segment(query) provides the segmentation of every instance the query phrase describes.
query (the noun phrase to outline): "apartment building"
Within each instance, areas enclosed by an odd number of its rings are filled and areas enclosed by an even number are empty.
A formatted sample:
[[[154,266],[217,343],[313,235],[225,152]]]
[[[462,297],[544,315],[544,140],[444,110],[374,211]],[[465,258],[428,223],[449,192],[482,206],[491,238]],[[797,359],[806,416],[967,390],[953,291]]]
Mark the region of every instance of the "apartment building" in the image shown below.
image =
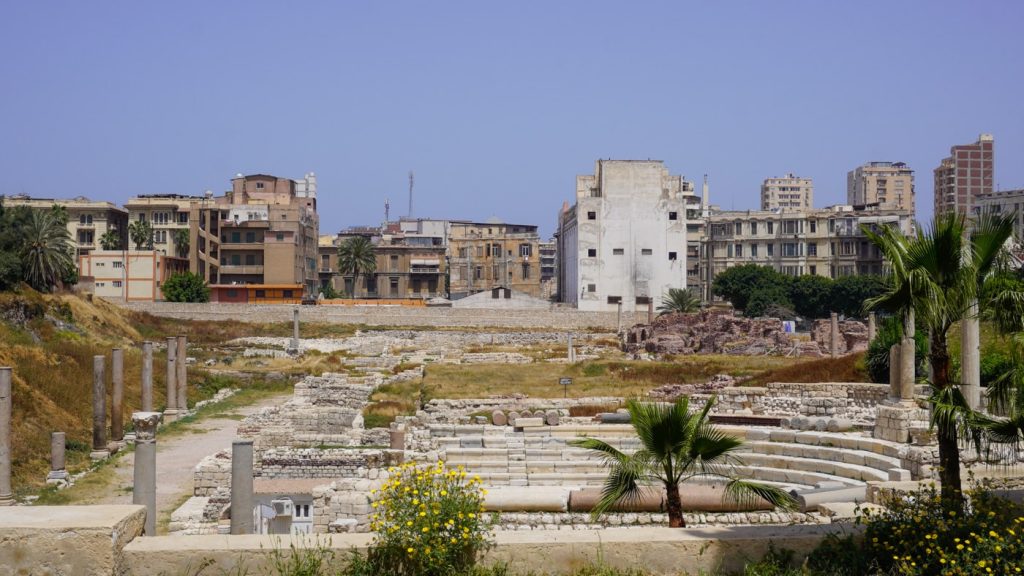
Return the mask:
[[[1014,225],[1014,235],[1018,245],[1024,243],[1024,188],[980,194],[975,197],[972,207],[972,214],[1015,214]]]
[[[316,293],[319,283],[317,266],[319,231],[319,220],[316,208],[316,177],[311,173],[299,181],[262,174],[244,176],[239,174],[232,181],[232,190],[219,197],[208,196],[190,202],[190,262],[192,271],[202,276],[219,295],[220,287],[235,292],[234,296],[220,295],[226,298],[247,298],[250,291],[233,288],[241,285],[272,286],[288,301]],[[257,298],[269,298],[266,291]]]
[[[92,294],[109,300],[153,302],[165,300],[160,287],[172,275],[188,271],[189,267],[187,259],[167,255],[158,250],[92,250],[78,257],[80,285],[92,286]]]
[[[765,178],[761,187],[761,210],[770,210],[779,208],[796,209],[811,209],[813,205],[813,179],[805,178],[789,173],[782,177]]]
[[[942,160],[939,166],[934,169],[934,211],[936,215],[951,211],[967,213],[974,201],[978,196],[992,193],[994,176],[994,137],[990,134],[981,134],[978,140],[972,144],[952,146],[949,157]]]
[[[554,298],[557,294],[557,244],[554,238],[546,242],[542,242],[538,244],[540,267],[541,298],[549,300]]]
[[[858,167],[848,173],[847,182],[847,204],[855,206],[877,205],[881,209],[902,210],[914,213],[915,207],[914,171],[902,162],[873,161]]]
[[[851,206],[835,206],[822,209],[802,210],[740,211],[719,211],[711,214],[708,221],[707,264],[711,279],[730,267],[750,263],[770,266],[782,273],[794,276],[806,274],[835,278],[854,274],[882,274],[884,258],[878,248],[867,239],[862,229],[863,224],[874,230],[884,226],[896,227],[905,235],[913,234],[913,214],[905,210],[886,210],[875,208],[856,210]]]
[[[332,282],[333,288],[349,297],[377,299],[426,299],[446,296],[445,278],[447,273],[445,249],[442,236],[430,236],[430,227],[406,226],[407,234],[400,222],[391,222],[380,228],[361,227],[344,230],[337,237],[330,239],[322,237],[320,250],[321,282]],[[338,246],[350,238],[361,236],[367,238],[374,244],[375,269],[372,273],[362,274],[357,278],[340,270],[338,266]]]
[[[594,175],[577,176],[575,206],[563,208],[560,214],[557,240],[559,287],[559,299],[582,310],[597,311],[615,311],[620,305],[626,310],[646,310],[649,304],[657,304],[670,288],[686,288],[687,206],[686,197],[692,195],[693,186],[680,175],[671,175],[662,161],[597,160]]]
[[[450,298],[456,299],[498,287],[506,287],[538,298],[542,297],[541,280],[540,239],[537,226],[504,223],[495,219],[487,222],[451,221],[448,226],[448,247],[450,278]]]
[[[76,256],[86,255],[95,250],[102,248],[100,240],[107,231],[114,230],[118,238],[118,247],[126,247],[128,239],[127,234],[128,212],[112,203],[104,201],[94,201],[82,196],[66,199],[37,198],[21,194],[3,197],[3,202],[6,207],[26,206],[33,209],[48,210],[55,205],[63,207],[68,215],[67,227],[76,250]]]
[[[190,251],[189,237],[190,223],[190,214],[193,202],[200,201],[205,197],[171,194],[152,194],[133,197],[124,205],[128,212],[130,221],[148,221],[153,229],[153,246],[155,250],[167,255],[184,258],[188,258]]]

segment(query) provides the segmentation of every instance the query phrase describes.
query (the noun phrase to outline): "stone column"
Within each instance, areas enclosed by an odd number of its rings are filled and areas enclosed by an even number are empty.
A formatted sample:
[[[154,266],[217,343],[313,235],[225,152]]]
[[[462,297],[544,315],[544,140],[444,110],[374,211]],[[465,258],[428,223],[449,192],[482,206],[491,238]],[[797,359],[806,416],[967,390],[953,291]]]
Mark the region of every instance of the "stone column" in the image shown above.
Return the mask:
[[[183,335],[177,336],[176,367],[177,401],[177,408],[179,413],[186,412],[188,408],[187,401],[187,337]]]
[[[66,436],[64,432],[51,432],[51,467],[46,480],[47,484],[66,484],[69,476],[66,470],[66,460],[65,456],[66,440]]]
[[[92,451],[89,456],[95,461],[110,456],[107,444],[106,417],[105,359],[104,355],[95,355],[94,359],[93,382],[93,410]]]
[[[166,408],[164,414],[164,421],[169,423],[176,420],[178,411],[177,406],[176,361],[177,338],[172,336],[166,338],[167,348],[166,389]]]
[[[915,374],[915,342],[912,337],[906,336],[902,339],[900,355],[900,400],[906,402],[913,402],[914,398]]]
[[[576,357],[575,350],[573,342],[573,336],[571,333],[567,335],[568,348],[567,346],[567,358],[570,363],[576,363]]]
[[[900,360],[901,344],[898,343],[891,346],[889,350],[889,373],[890,385],[889,398],[894,401],[897,401],[901,395],[900,376],[901,370],[900,368],[901,364]]]
[[[124,375],[123,366],[123,350],[119,348],[115,348],[111,350],[112,358],[112,397],[111,406],[111,440],[116,443],[121,443],[123,448],[124,431],[123,418]]]
[[[150,341],[144,341],[142,345],[141,391],[141,407],[143,412],[149,412],[153,411],[153,398],[152,381],[153,383],[152,361],[153,343]]]
[[[299,308],[295,307],[293,310],[293,336],[290,345],[290,349],[297,351],[299,350],[300,331],[299,318]]]
[[[979,409],[981,403],[980,370],[980,338],[977,301],[973,300],[966,315],[961,322],[961,391],[968,405],[973,409]]]
[[[136,436],[133,478],[133,492],[132,503],[138,505],[143,505],[147,508],[143,533],[147,536],[156,536],[156,431],[162,417],[160,412],[136,412],[131,415]]]
[[[876,316],[875,312],[870,312],[868,316],[867,326],[868,336],[868,343],[874,340],[877,332],[876,321]]]
[[[231,482],[230,489],[231,503],[230,526],[230,534],[234,535],[243,534],[252,534],[253,527],[253,440],[234,440],[232,445]]]
[[[14,504],[11,486],[11,430],[12,408],[12,368],[3,366],[0,370],[0,506],[8,506]]]
[[[832,311],[830,318],[830,354],[832,358],[837,358],[839,355],[839,339],[838,314]]]

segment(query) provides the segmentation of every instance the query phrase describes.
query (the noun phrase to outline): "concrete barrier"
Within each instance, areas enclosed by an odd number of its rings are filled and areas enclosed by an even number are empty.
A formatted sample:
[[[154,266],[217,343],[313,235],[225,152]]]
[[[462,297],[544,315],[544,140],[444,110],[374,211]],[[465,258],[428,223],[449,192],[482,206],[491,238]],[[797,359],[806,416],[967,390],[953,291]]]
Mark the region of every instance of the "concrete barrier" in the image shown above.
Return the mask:
[[[567,574],[583,566],[600,563],[617,569],[642,568],[652,574],[706,573],[715,571],[742,572],[746,562],[760,560],[768,550],[769,545],[794,551],[794,560],[799,563],[827,534],[856,532],[857,527],[838,525],[796,526],[750,526],[674,529],[665,527],[625,528],[577,531],[496,532],[495,545],[483,558],[483,564],[506,563],[516,572],[538,572],[548,574]],[[271,557],[275,552],[286,557],[292,553],[292,544],[299,550],[320,545],[336,552],[331,569],[340,569],[347,563],[350,550],[365,550],[372,540],[371,534],[333,534],[314,536],[170,536],[136,539],[125,548],[121,575],[152,575],[156,566],[164,574],[184,574],[207,562],[209,573],[229,573],[237,569],[259,574],[271,567]]]

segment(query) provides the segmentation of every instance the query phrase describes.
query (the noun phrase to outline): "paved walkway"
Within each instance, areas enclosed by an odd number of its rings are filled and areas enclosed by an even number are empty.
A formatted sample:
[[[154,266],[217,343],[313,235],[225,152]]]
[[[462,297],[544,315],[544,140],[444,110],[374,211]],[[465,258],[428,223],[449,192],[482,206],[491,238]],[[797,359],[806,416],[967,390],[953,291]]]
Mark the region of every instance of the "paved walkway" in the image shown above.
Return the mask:
[[[178,506],[185,497],[191,495],[193,488],[193,469],[205,457],[224,449],[230,449],[240,421],[228,418],[207,418],[191,425],[185,432],[166,439],[157,438],[157,510],[159,518],[169,513],[172,507]],[[115,472],[115,480],[109,487],[108,495],[94,502],[100,504],[131,504],[132,498],[134,451],[118,459]],[[291,396],[287,395],[266,399],[256,404],[232,410],[230,414],[247,416],[266,406],[277,404]]]

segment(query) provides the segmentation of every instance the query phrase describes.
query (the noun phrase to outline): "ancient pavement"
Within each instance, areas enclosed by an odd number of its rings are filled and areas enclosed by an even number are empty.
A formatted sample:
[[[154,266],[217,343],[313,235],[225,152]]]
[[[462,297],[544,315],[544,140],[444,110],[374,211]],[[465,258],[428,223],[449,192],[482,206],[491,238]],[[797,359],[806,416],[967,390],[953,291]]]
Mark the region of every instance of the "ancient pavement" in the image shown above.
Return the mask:
[[[193,469],[203,458],[220,450],[230,448],[241,419],[210,417],[193,424],[183,433],[164,439],[157,435],[157,485],[156,489],[158,520],[167,516],[187,496],[191,495],[193,488]],[[132,498],[131,488],[133,475],[134,453],[129,453],[119,459],[116,466],[115,481],[110,485],[107,495],[92,502],[98,504],[131,504]],[[256,412],[261,408],[279,403],[291,395],[263,399],[257,404],[232,410],[230,414],[244,417]]]

